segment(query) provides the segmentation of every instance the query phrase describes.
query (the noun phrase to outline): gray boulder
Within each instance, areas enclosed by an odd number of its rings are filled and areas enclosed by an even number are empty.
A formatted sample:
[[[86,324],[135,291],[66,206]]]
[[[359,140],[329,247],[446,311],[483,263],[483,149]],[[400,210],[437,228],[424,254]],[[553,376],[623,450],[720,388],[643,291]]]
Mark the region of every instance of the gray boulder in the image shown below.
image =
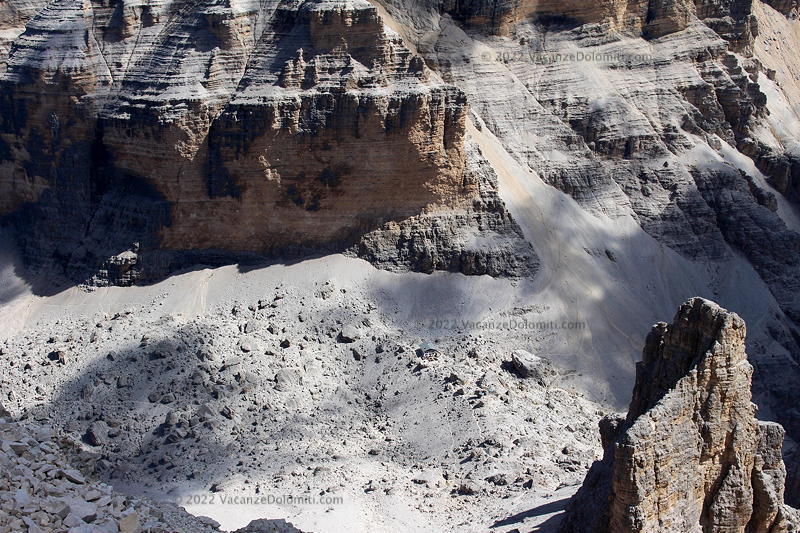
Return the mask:
[[[524,350],[517,350],[512,353],[511,365],[515,372],[525,379],[532,379],[544,387],[549,384],[556,373],[549,360],[535,355]]]

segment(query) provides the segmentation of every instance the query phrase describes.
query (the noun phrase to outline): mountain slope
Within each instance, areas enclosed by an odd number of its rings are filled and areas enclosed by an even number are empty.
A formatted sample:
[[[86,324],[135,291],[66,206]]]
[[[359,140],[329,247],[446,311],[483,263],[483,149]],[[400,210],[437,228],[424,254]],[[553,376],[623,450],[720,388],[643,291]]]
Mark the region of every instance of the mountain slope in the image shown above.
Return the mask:
[[[212,301],[225,291],[259,291],[247,280],[289,276],[300,299],[316,297],[317,285],[340,276],[365,299],[354,305],[386,307],[387,336],[410,345],[473,336],[498,352],[469,366],[476,373],[495,373],[517,348],[543,356],[559,370],[558,413],[568,413],[573,392],[613,409],[627,401],[644,332],[688,298],[699,294],[737,312],[748,322],[747,350],[755,370],[752,389],[762,417],[785,425],[788,498],[800,498],[798,382],[800,378],[800,170],[797,56],[800,34],[796,3],[758,0],[670,1],[365,0],[104,2],[100,1],[4,2],[0,16],[0,214],[19,247],[21,261],[5,260],[2,314],[15,329],[6,333],[14,354],[47,341],[58,317],[105,310],[117,313],[144,294],[204,320],[236,329],[230,317],[213,317]],[[549,492],[586,467],[589,443],[575,464],[549,456],[544,466]],[[383,502],[373,511],[363,491],[354,495],[361,518],[386,515],[387,529],[404,520]],[[503,496],[532,497],[481,479],[492,501],[486,504],[502,523]],[[492,406],[527,435],[550,427],[521,421],[506,404]],[[38,402],[35,381],[13,374],[28,387],[16,406],[23,411]],[[318,337],[317,322],[304,323],[282,316],[299,337]],[[282,366],[278,350],[269,349],[252,365]],[[412,403],[416,408],[438,399],[437,382]],[[431,523],[458,530],[434,506]],[[360,456],[349,463],[364,479],[371,473]],[[432,430],[449,419],[439,411],[428,411]],[[470,411],[455,396],[444,403],[464,416]],[[70,417],[50,400],[41,403],[61,420]],[[360,262],[330,254],[363,257],[388,275]],[[105,352],[131,348],[110,338]],[[424,530],[424,515],[413,511],[413,523]],[[464,345],[442,348],[457,359]],[[435,458],[452,462],[454,447]],[[293,407],[280,404],[275,412],[283,417]],[[372,427],[367,411],[358,412],[366,427]],[[570,438],[559,432],[547,446]],[[523,319],[533,328],[507,326]],[[455,487],[441,483],[438,496]],[[404,394],[416,394],[411,379]],[[425,500],[422,490],[409,506]]]

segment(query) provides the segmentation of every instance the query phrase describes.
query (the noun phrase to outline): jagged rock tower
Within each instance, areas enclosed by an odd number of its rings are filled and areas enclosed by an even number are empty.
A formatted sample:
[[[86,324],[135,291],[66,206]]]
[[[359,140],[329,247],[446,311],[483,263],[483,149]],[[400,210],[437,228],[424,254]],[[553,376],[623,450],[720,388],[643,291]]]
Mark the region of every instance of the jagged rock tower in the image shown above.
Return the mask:
[[[589,470],[583,485],[569,507],[561,530],[565,533],[610,532],[797,532],[796,511],[783,504],[785,470],[780,454],[784,431],[780,425],[756,420],[756,407],[751,401],[752,368],[745,352],[745,322],[737,315],[701,298],[693,298],[681,306],[672,324],[658,323],[648,336],[627,417],[606,417],[600,425],[605,457]]]

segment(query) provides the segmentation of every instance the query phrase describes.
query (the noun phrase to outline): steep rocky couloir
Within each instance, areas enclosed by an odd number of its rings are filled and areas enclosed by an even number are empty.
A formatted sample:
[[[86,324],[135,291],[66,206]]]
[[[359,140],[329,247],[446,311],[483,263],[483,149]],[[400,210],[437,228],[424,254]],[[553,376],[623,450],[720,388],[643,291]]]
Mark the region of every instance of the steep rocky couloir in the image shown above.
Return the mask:
[[[61,271],[70,279],[128,284],[153,278],[194,262],[215,263],[343,249],[358,242],[362,235],[418,215],[472,212],[483,197],[467,166],[464,142],[467,105],[463,91],[440,81],[380,18],[375,7],[364,0],[229,2],[100,3],[68,0],[48,3],[28,23],[24,33],[14,40],[0,87],[0,212],[25,229],[18,234],[25,257],[33,267]],[[518,229],[504,211],[485,215],[493,219],[492,237],[519,239]],[[477,273],[515,274],[505,265]],[[470,270],[454,258],[447,269]],[[535,258],[528,245],[523,256]]]
[[[570,504],[561,532],[643,532],[647,531],[726,532],[790,532],[798,527],[797,512],[783,503],[786,470],[780,455],[784,432],[780,425],[756,420],[756,407],[751,401],[751,368],[745,352],[745,323],[739,316],[701,298],[693,298],[682,305],[671,324],[657,323],[647,338],[642,361],[637,364],[637,377],[627,417],[608,416],[599,423],[605,454],[589,471],[583,485]]]

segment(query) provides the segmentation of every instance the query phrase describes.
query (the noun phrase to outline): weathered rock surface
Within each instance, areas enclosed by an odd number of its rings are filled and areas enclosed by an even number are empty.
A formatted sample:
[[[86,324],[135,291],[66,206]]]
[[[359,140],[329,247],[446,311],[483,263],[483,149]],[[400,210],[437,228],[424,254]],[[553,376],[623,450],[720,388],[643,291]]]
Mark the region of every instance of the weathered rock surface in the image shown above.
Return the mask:
[[[800,416],[793,407],[799,399],[788,384],[800,379],[800,281],[800,219],[796,209],[800,146],[800,86],[797,79],[800,35],[800,24],[761,1],[689,3],[688,23],[660,23],[657,16],[649,30],[638,22],[626,29],[600,15],[606,3],[565,3],[565,11],[580,4],[589,18],[567,21],[534,15],[514,16],[501,32],[492,18],[524,4],[513,2],[428,2],[428,12],[421,13],[418,1],[385,0],[392,15],[412,29],[406,30],[429,65],[466,93],[477,122],[491,132],[522,168],[530,168],[545,182],[572,196],[584,209],[615,220],[633,217],[643,230],[659,242],[691,260],[709,266],[711,287],[729,286],[728,272],[743,258],[764,283],[764,298],[777,301],[780,311],[768,318],[768,334],[779,347],[750,346],[755,372],[754,392],[766,413],[784,426],[791,440],[800,438]]]
[[[534,274],[539,264],[537,255],[497,195],[497,178],[493,169],[482,156],[478,147],[468,141],[467,146],[468,173],[465,178],[475,182],[481,195],[471,205],[460,210],[419,215],[400,222],[389,223],[381,228],[365,235],[349,252],[378,266],[390,270],[410,270],[429,273],[437,270],[460,272],[469,275],[482,275],[514,277]]]
[[[516,25],[527,20],[534,19],[550,25],[573,27],[577,25],[594,24],[601,26],[604,32],[619,31],[652,39],[683,30],[696,20],[700,20],[733,43],[737,49],[746,49],[752,45],[752,40],[757,30],[751,11],[752,2],[748,0],[728,0],[708,2],[700,0],[603,0],[599,2],[584,0],[555,1],[551,0],[434,0],[442,10],[472,26],[480,27],[501,35],[512,33]],[[780,4],[782,8],[791,10],[790,6]]]
[[[731,50],[731,43],[704,25],[695,25],[650,44],[641,39],[626,39],[586,26],[554,32],[549,27],[523,22],[516,26],[516,39],[489,39],[448,26],[430,46],[431,62],[447,73],[444,77],[465,90],[476,113],[522,163],[535,169],[547,182],[571,195],[586,208],[615,218],[631,214],[649,234],[686,256],[705,261],[727,260],[741,250],[764,279],[789,316],[800,317],[796,250],[800,243],[796,225],[776,210],[773,194],[752,168],[738,168],[736,159],[718,154],[725,142],[767,169],[767,161],[786,159],[790,163],[773,165],[767,177],[791,198],[791,154],[778,142],[765,136],[766,98],[757,81],[758,64]],[[485,91],[486,86],[500,86],[508,79],[516,80],[503,91]],[[474,39],[474,53],[465,53],[462,41]],[[765,245],[771,238],[781,242],[781,246]],[[771,236],[757,235],[768,225]],[[635,96],[630,93],[631,82],[637,85]],[[598,96],[597,83],[607,87]],[[573,59],[578,52],[584,60]]]
[[[261,4],[208,2],[188,10],[173,2],[149,5],[54,2],[43,7],[13,44],[6,73],[0,80],[0,215],[10,215],[21,230],[18,238],[30,265],[58,270],[73,280],[128,284],[155,278],[198,261],[207,263],[342,250],[387,223],[414,225],[417,231],[430,231],[436,214],[474,212],[438,234],[444,255],[461,255],[464,241],[489,231],[512,241],[519,237],[506,215],[486,228],[481,218],[496,219],[496,209],[482,204],[477,181],[468,177],[464,141],[467,107],[464,92],[439,80],[381,19],[375,7],[365,0],[293,2],[270,1]],[[433,268],[487,270],[470,264],[479,260],[433,260]],[[19,16],[0,13],[0,24],[23,24]],[[486,247],[473,252],[491,259],[493,251]],[[424,260],[399,262],[407,267]]]
[[[797,513],[783,502],[785,473],[781,453],[784,432],[779,424],[758,421],[750,390],[752,371],[745,352],[745,325],[741,318],[708,301],[695,297],[681,306],[672,324],[656,324],[647,339],[642,361],[637,366],[637,378],[627,418],[605,418],[600,425],[605,456],[590,469],[583,486],[569,506],[561,531],[567,532],[693,531],[702,532],[779,532],[797,531]]]

